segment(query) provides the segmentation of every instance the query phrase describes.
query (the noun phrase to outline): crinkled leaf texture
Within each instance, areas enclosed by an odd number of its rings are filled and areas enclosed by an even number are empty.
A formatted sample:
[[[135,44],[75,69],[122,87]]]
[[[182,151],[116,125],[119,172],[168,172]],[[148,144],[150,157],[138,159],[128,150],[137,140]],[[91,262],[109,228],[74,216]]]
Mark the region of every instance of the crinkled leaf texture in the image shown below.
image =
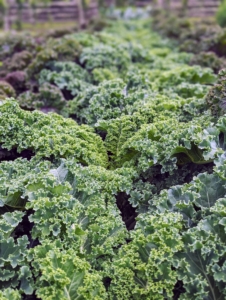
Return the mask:
[[[160,214],[155,216],[151,216],[147,214],[144,214],[139,217],[136,229],[131,235],[132,241],[121,248],[112,263],[105,264],[107,274],[111,279],[109,290],[110,299],[172,299],[173,294],[172,292],[177,280],[177,272],[172,269],[174,253],[176,253],[182,249],[183,245],[179,231],[181,228],[181,216],[178,214]]]
[[[45,115],[37,111],[29,112],[22,110],[15,101],[12,100],[6,101],[0,107],[0,142],[3,148],[10,150],[16,148],[18,153],[24,150],[31,150],[37,158],[47,158],[51,157],[60,158],[68,158],[73,157],[85,165],[91,164],[103,166],[107,166],[108,158],[101,138],[94,133],[92,128],[84,125],[80,126],[74,121],[70,119],[66,119],[56,114]]]
[[[18,103],[12,99],[5,100],[5,95],[11,95],[9,84],[2,84],[0,90],[0,293],[0,299],[30,299],[35,296],[43,300],[103,300],[128,300],[203,299],[220,300],[226,298],[226,250],[225,246],[226,236],[226,155],[226,117],[215,120],[206,106],[204,95],[215,81],[215,76],[211,69],[189,66],[190,55],[178,52],[171,44],[150,31],[149,20],[116,22],[102,32],[90,33],[80,32],[63,37],[49,40],[34,50],[35,57],[27,68],[28,81],[38,79],[38,86],[22,95]],[[29,109],[42,108],[54,110],[71,119],[53,113],[47,114],[22,110],[18,104]],[[210,108],[220,101],[221,90],[216,99],[210,100]],[[128,231],[125,225],[130,221],[136,225],[133,230]],[[15,42],[7,39],[10,49],[16,48]]]
[[[19,291],[11,289],[12,288],[8,288],[6,289],[2,290],[4,291],[0,291],[0,294],[1,300],[21,300],[21,296],[19,292]]]
[[[25,293],[25,294],[30,295],[33,293],[33,278],[32,273],[28,265],[27,260],[27,254],[28,254],[27,250],[28,240],[27,236],[23,236],[22,238],[18,238],[16,244],[12,237],[5,239],[1,235],[0,254],[0,265],[1,269],[0,274],[0,284],[2,288],[6,288],[11,287],[15,288],[19,286],[19,289]]]
[[[38,268],[41,274],[36,284],[37,289],[36,292],[37,296],[42,299],[55,300],[68,299],[66,300],[78,299],[85,300],[92,299],[99,300],[108,298],[104,288],[101,278],[97,271],[91,270],[91,267],[86,260],[78,257],[72,250],[62,251],[49,245],[36,247],[34,251],[36,267],[38,263]]]
[[[190,230],[183,234],[183,241],[185,245],[184,252],[176,254],[176,266],[178,269],[178,276],[183,282],[186,290],[185,294],[181,295],[180,299],[209,299],[213,300],[218,299],[225,299],[226,295],[225,287],[226,285],[226,279],[225,272],[226,268],[225,253],[226,253],[225,240],[226,236],[225,225],[219,224],[220,218],[214,215],[212,215],[201,221],[197,227]]]

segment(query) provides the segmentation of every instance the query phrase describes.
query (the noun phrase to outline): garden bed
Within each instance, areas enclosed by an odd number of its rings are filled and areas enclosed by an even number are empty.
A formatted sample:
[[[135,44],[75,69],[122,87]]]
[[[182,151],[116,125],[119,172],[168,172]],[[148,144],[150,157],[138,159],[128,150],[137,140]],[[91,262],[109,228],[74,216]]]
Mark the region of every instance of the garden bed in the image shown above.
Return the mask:
[[[38,299],[47,300],[80,299],[94,300],[113,299],[123,300],[174,299],[226,299],[226,244],[226,189],[225,140],[226,133],[225,100],[225,71],[221,71],[218,79],[213,69],[190,63],[194,58],[193,54],[181,51],[170,41],[153,32],[148,19],[144,20],[110,22],[104,30],[99,32],[57,33],[37,39],[20,35],[3,38],[0,42],[1,75],[0,88],[0,231],[1,299]]]

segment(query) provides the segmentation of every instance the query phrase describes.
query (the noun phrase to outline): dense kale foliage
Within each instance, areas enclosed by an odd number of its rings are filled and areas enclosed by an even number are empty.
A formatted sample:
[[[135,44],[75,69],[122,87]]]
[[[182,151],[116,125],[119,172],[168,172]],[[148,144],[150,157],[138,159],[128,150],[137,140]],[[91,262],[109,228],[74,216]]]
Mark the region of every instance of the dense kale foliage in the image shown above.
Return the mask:
[[[191,65],[197,64],[206,67],[212,68],[216,73],[221,69],[226,67],[226,29],[220,27],[213,18],[193,18],[195,19],[186,17],[181,18],[174,14],[167,12],[168,13],[161,11],[153,15],[153,27],[164,36],[174,40],[175,44],[179,46],[180,50],[190,52],[194,54],[190,61]]]
[[[218,80],[212,69],[188,64],[199,60],[190,54],[180,51],[151,31],[149,21],[116,22],[105,30],[94,34],[84,33],[75,33],[59,38],[52,38],[37,47],[34,41],[25,39],[23,44],[20,36],[1,41],[0,57],[4,62],[1,68],[5,80],[0,82],[0,293],[1,300],[39,299],[46,300],[80,299],[85,300],[196,299],[225,299],[226,295],[226,197],[226,151],[225,80],[225,71],[221,72]]]

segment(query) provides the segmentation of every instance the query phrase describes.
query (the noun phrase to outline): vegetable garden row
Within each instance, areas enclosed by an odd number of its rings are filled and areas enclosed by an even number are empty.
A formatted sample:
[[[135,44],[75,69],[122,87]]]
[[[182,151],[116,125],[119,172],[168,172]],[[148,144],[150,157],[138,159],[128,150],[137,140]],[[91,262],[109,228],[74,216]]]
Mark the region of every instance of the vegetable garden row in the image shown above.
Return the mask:
[[[0,82],[0,285],[0,300],[34,299],[51,300],[76,299],[83,300],[125,300],[202,299],[221,300],[226,299],[226,119],[223,112],[226,107],[226,71],[222,70],[218,77],[212,69],[193,64],[195,55],[180,51],[171,41],[162,38],[151,30],[150,20],[112,22],[103,31],[92,33],[84,32],[44,38],[38,41],[20,33],[0,40],[1,77],[5,80]]]

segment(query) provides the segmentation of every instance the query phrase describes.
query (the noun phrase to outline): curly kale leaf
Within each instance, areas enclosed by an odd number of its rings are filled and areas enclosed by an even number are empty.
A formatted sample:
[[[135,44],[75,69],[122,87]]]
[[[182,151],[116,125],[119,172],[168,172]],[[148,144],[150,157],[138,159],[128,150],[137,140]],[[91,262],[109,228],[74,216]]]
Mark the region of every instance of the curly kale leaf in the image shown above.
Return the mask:
[[[225,114],[226,106],[226,84],[225,69],[224,69],[220,71],[218,75],[218,80],[216,84],[211,89],[207,95],[206,98],[206,102],[208,107],[210,108],[213,115],[213,116],[217,117],[221,116]]]
[[[172,269],[174,253],[176,253],[182,249],[183,245],[180,234],[181,226],[181,217],[177,214],[170,214],[153,216],[146,214],[139,216],[135,231],[131,234],[132,240],[127,245],[123,245],[119,251],[118,256],[114,258],[112,263],[106,263],[106,275],[112,280],[108,290],[110,299],[164,299],[172,299],[174,286],[177,281],[177,272]]]
[[[176,119],[167,119],[149,124],[143,124],[139,130],[135,131],[133,124],[127,122],[129,126],[123,128],[119,121],[118,123],[122,128],[123,140],[120,134],[114,135],[110,132],[105,139],[105,143],[107,143],[107,150],[109,145],[109,149],[114,155],[114,163],[126,167],[135,165],[138,171],[145,171],[152,166],[157,164],[162,165],[162,173],[170,171],[171,173],[177,166],[177,164],[182,165],[191,162],[198,164],[206,163],[212,161],[213,157],[209,160],[204,157],[202,147],[199,147],[200,139],[204,126],[210,124],[209,119],[204,117],[203,121],[201,122],[200,118],[187,123],[180,122]],[[116,146],[118,148],[113,148],[112,146]],[[115,128],[108,127],[115,130]]]
[[[21,300],[21,296],[19,291],[17,290],[15,290],[10,288],[8,288],[6,289],[2,290],[4,291],[0,291],[0,296],[2,300]]]
[[[0,112],[1,116],[0,123],[0,143],[2,147],[9,150],[16,148],[19,153],[24,149],[28,149],[34,152],[35,156],[41,158],[49,158],[53,157],[58,158],[67,158],[74,157],[78,159],[78,161],[86,165],[90,164],[106,166],[108,161],[107,154],[102,141],[101,138],[94,133],[92,128],[85,126],[78,126],[77,123],[70,119],[65,119],[58,115],[54,114],[44,115],[41,113],[36,111],[31,113],[20,109],[17,103],[11,100],[3,103],[0,107]]]
[[[26,294],[31,295],[33,292],[33,279],[31,271],[28,265],[27,258],[27,252],[28,238],[25,236],[17,239],[17,243],[13,241],[15,240],[11,237],[7,238],[3,238],[2,234],[0,232],[1,239],[0,246],[0,265],[1,269],[0,276],[0,287],[5,288],[11,287],[15,288],[19,287],[19,290],[23,291]]]
[[[87,70],[91,70],[95,68],[100,68],[115,67],[120,70],[123,70],[128,65],[130,61],[130,57],[128,53],[122,49],[117,49],[117,47],[112,47],[108,45],[100,44],[100,43],[97,45],[92,46],[94,47],[90,47],[84,48],[80,56],[80,63],[84,65]]]
[[[83,300],[94,299],[96,300],[107,299],[106,291],[103,284],[101,275],[96,271],[91,269],[91,267],[86,260],[78,256],[71,250],[61,251],[53,244],[52,246],[46,245],[36,247],[33,252],[35,258],[35,262],[33,265],[37,272],[41,272],[41,276],[37,279],[36,286],[36,294],[39,298],[52,300],[71,299],[79,299]]]
[[[183,252],[177,254],[175,258],[175,265],[178,269],[178,276],[181,281],[182,279],[186,293],[181,295],[180,299],[200,299],[224,299],[226,294],[225,292],[226,282],[225,270],[226,266],[225,253],[226,253],[225,240],[225,224],[222,220],[222,218],[216,215],[209,216],[199,223],[197,227],[190,229],[185,233],[183,235],[183,240],[185,247]]]
[[[78,95],[81,92],[86,89],[90,86],[89,81],[90,81],[88,72],[81,67],[75,63],[71,62],[54,62],[56,63],[49,65],[51,66],[51,70],[45,69],[42,70],[40,74],[39,80],[39,84],[42,85],[47,82],[51,84],[55,84],[61,91],[65,90],[71,93],[71,98]]]

